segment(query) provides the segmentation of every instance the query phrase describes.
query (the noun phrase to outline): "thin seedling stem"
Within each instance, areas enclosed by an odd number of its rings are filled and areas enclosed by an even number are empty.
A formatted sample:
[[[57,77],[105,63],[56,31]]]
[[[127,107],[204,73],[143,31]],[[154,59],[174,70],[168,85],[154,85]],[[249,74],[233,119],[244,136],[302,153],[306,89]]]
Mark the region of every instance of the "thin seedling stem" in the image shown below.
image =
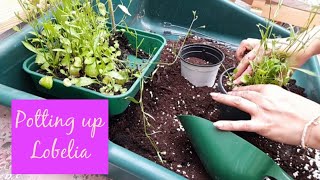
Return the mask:
[[[116,31],[116,26],[114,14],[113,5],[112,0],[108,0],[109,13],[111,20],[112,26],[112,30],[114,34]]]

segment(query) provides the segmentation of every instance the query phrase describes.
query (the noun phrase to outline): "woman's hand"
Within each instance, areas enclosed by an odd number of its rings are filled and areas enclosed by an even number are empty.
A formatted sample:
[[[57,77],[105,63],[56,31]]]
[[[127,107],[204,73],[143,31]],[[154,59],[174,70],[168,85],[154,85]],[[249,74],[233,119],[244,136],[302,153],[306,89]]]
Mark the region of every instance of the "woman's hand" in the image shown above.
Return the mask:
[[[251,86],[247,86],[235,88],[235,89],[227,94],[212,93],[212,98],[217,101],[224,104],[235,107],[250,114],[252,120],[226,121],[224,120],[215,122],[214,124],[218,129],[232,131],[243,131],[254,132],[273,140],[284,143],[294,145],[298,145],[301,143],[301,139],[304,127],[306,123],[320,116],[320,105],[312,101],[285,90],[283,88],[273,85],[255,85]],[[316,148],[320,148],[320,125],[316,126],[312,125],[309,129],[306,136],[306,144],[311,147]]]
[[[249,38],[242,41],[240,45],[235,54],[238,61],[240,61],[237,67],[237,71],[234,76],[234,84],[240,84],[241,80],[244,75],[252,73],[252,69],[250,65],[250,60],[259,63],[262,59],[263,55],[270,54],[271,48],[275,51],[287,54],[288,56],[287,60],[289,67],[300,67],[310,58],[314,55],[320,54],[320,26],[316,26],[311,30],[306,31],[299,35],[296,41],[287,38],[283,38],[269,39],[265,42],[268,48],[261,46],[261,42],[259,39],[255,39]]]
[[[260,45],[260,41],[259,39],[247,38],[249,39],[242,40],[242,41],[239,46],[237,50],[235,55],[238,61],[240,61],[244,58],[246,54],[255,48],[255,47]]]
[[[236,69],[237,69],[237,71],[234,75],[235,80],[234,83],[236,84],[240,84],[241,82],[241,78],[246,74],[250,74],[252,71],[252,69],[249,62],[255,60],[258,53],[260,51],[259,55],[260,54],[263,54],[262,50],[264,49],[262,48],[260,48],[260,40],[256,39],[249,38],[245,40],[244,40],[241,42],[239,47],[237,50],[235,55],[237,60],[239,61],[239,63]]]

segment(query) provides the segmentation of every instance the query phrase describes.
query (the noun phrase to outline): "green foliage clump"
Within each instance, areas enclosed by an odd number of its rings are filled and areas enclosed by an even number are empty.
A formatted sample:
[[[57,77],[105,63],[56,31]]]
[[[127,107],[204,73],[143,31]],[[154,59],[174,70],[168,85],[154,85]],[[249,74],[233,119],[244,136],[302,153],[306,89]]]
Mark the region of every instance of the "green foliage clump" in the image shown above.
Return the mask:
[[[245,75],[243,80],[244,84],[248,85],[261,84],[272,84],[280,86],[284,86],[288,83],[293,72],[288,66],[285,58],[280,58],[277,56],[271,57],[273,56],[264,56],[263,55],[261,63],[257,64],[252,62],[250,64],[252,68],[253,73],[250,75]]]
[[[47,76],[40,80],[40,84],[49,89],[52,87],[52,78],[62,78],[65,86],[69,86],[73,85],[80,86],[89,86],[95,84],[99,85],[101,93],[109,95],[120,94],[127,92],[126,84],[139,76],[139,71],[128,66],[128,61],[125,54],[121,51],[119,42],[116,37],[129,30],[125,29],[117,31],[112,27],[105,26],[109,18],[109,14],[104,3],[97,1],[95,7],[92,6],[92,1],[88,0],[46,0],[51,9],[52,16],[49,17],[45,15],[41,8],[31,4],[20,3],[28,16],[26,21],[33,27],[32,37],[23,42],[26,48],[36,53],[36,58],[35,63],[39,65],[42,71],[45,71]],[[35,18],[35,14],[45,16],[40,20]],[[127,34],[135,35],[134,31]],[[97,7],[98,13],[93,9]]]

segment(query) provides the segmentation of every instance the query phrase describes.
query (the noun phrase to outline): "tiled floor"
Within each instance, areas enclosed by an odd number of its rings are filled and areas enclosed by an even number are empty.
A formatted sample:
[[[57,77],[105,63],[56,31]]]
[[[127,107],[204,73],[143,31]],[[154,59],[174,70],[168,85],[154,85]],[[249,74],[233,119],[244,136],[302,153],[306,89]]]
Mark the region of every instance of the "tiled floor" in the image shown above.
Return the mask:
[[[6,107],[0,105],[0,180],[106,180],[107,178],[106,176],[92,175],[15,175],[11,174],[11,115],[10,108]]]

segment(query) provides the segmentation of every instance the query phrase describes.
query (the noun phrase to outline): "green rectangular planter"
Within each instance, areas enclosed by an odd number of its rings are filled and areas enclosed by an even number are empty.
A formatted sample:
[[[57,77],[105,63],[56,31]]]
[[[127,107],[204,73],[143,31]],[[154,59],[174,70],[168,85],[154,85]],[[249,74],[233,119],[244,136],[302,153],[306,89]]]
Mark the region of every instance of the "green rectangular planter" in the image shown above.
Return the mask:
[[[250,37],[253,38],[259,38],[259,33],[256,27],[256,23],[265,23],[264,19],[239,7],[227,0],[199,0],[195,2],[194,0],[133,0],[129,9],[132,16],[126,19],[128,26],[145,31],[152,31],[161,34],[165,34],[166,39],[177,39],[179,35],[183,35],[187,31],[182,28],[188,28],[192,19],[192,10],[196,10],[199,17],[194,26],[195,27],[206,25],[206,29],[197,29],[197,31],[219,40],[238,45],[242,39]],[[31,78],[22,68],[23,62],[33,54],[23,47],[21,41],[25,39],[31,29],[30,27],[25,27],[21,33],[17,33],[6,39],[0,42],[0,104],[10,106],[13,99],[30,99],[53,98],[37,90]],[[143,157],[116,144],[109,140],[109,165],[113,167],[109,172],[109,176],[113,179],[168,179],[173,180],[186,179],[176,173],[165,168]],[[297,79],[298,84],[306,89],[309,98],[320,103],[320,82],[319,78],[309,76],[296,71],[293,78]],[[320,74],[320,65],[318,60],[314,57],[305,64],[303,68],[308,69],[316,73]],[[287,31],[277,25],[274,29],[274,33],[285,37],[289,35]],[[118,10],[116,14],[117,23],[122,18],[123,12]],[[176,26],[166,27],[164,26],[165,22],[169,22]],[[130,0],[122,0],[123,4],[127,5]],[[114,0],[114,4],[121,4],[120,0]]]
[[[54,97],[68,99],[109,99],[109,115],[116,115],[120,114],[125,111],[128,106],[130,102],[126,97],[135,97],[140,88],[140,81],[143,79],[141,78],[136,79],[132,85],[125,94],[117,95],[112,96],[103,94],[86,88],[73,85],[71,87],[67,87],[63,85],[63,81],[55,78],[54,77],[53,86],[50,90],[43,87],[39,84],[39,80],[46,75],[38,73],[37,71],[40,67],[35,63],[36,56],[34,55],[24,61],[23,65],[23,69],[29,74],[30,74],[33,81],[35,83],[36,89],[46,94],[52,95]],[[166,43],[165,38],[159,35],[142,31],[135,29],[129,28],[128,30],[137,32],[137,42],[141,42],[143,39],[143,42],[140,47],[145,53],[154,52],[151,59],[146,62],[146,66],[143,70],[142,77],[147,76],[153,71],[155,67],[157,62],[159,61],[161,52]],[[135,48],[136,39],[127,32],[125,35],[129,41],[129,43]],[[135,56],[129,55],[130,62],[134,62],[143,63],[144,60],[136,58]],[[121,29],[121,26],[117,27]]]

